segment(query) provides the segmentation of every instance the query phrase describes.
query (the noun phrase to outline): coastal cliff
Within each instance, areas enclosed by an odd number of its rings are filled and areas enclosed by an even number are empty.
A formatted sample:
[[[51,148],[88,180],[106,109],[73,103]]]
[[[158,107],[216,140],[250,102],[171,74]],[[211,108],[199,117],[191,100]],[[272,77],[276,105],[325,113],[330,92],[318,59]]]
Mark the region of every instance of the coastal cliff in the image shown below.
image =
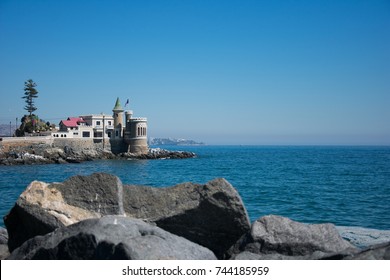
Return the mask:
[[[233,186],[223,178],[215,179],[205,184],[183,183],[172,187],[158,188],[123,184],[118,177],[103,173],[96,173],[89,176],[75,176],[61,183],[32,182],[21,195],[4,219],[8,234],[4,239],[11,254],[5,253],[8,259],[217,259],[390,259],[390,232],[382,235],[381,243],[373,246],[366,240],[365,248],[359,248],[341,236],[338,229],[332,224],[320,224],[310,225],[297,222],[284,217],[272,215],[261,217],[251,224],[245,207],[240,196]]]

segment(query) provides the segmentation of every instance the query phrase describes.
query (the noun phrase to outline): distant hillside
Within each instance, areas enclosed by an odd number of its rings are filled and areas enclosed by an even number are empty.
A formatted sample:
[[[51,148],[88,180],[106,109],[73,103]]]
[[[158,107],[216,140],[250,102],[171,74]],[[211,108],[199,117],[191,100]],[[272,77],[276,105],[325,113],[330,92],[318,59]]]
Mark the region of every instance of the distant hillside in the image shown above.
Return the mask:
[[[205,143],[201,142],[197,142],[193,140],[182,139],[168,138],[150,138],[149,141],[149,145],[174,145],[182,146],[197,145],[205,145]]]
[[[10,132],[10,125],[8,124],[0,124],[0,136],[9,136],[13,135],[16,129],[16,126],[13,124],[11,124],[11,135]]]

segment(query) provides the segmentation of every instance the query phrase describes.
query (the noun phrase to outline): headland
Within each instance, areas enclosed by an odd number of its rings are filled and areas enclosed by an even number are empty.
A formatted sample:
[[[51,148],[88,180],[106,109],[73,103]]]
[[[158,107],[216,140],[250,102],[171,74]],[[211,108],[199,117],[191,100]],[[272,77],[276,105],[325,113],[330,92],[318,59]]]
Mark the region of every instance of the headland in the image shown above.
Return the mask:
[[[40,164],[55,163],[75,163],[100,159],[177,159],[194,157],[195,153],[179,151],[170,151],[163,149],[149,149],[147,141],[147,118],[143,117],[133,117],[133,110],[124,110],[121,104],[119,98],[117,98],[111,115],[101,114],[84,115],[76,117],[69,117],[65,120],[61,120],[59,124],[59,128],[52,131],[50,135],[29,137],[14,137],[0,138],[0,165]],[[128,105],[129,101],[128,99],[124,107]],[[22,123],[21,128],[25,125]]]
[[[107,139],[103,142],[92,139],[75,138],[71,139],[57,138],[49,136],[45,137],[16,137],[2,138],[0,142],[0,165],[21,165],[63,163],[78,163],[86,161],[105,159],[176,159],[191,158],[196,156],[194,153],[181,151],[170,151],[163,149],[153,149],[148,147],[144,152],[140,153],[122,152],[118,153],[114,153],[112,149],[113,140]],[[114,139],[114,145],[118,144]]]

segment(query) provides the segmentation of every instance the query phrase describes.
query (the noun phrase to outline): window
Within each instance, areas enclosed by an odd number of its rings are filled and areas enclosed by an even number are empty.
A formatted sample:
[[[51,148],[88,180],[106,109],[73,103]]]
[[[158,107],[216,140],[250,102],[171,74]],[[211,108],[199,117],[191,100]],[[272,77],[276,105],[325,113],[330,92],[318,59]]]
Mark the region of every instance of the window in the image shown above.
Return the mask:
[[[101,132],[95,132],[94,134],[94,138],[102,138],[103,137],[103,133]]]
[[[85,131],[82,133],[82,137],[85,138],[90,138],[90,132],[89,131]]]
[[[99,126],[101,125],[101,122],[100,121],[96,121],[96,125]]]
[[[108,125],[111,126],[112,124],[112,122],[110,121],[108,121]]]

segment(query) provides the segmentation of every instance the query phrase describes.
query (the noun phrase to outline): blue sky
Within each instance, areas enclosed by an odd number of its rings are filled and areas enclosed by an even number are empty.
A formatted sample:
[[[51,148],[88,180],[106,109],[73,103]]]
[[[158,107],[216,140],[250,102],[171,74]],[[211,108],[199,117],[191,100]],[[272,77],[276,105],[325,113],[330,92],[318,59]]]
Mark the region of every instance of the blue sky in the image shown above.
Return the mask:
[[[188,0],[172,1],[82,1],[0,0],[0,123],[8,124],[24,114],[23,86],[25,80],[32,78],[38,85],[37,114],[43,119],[57,123],[64,117],[93,113],[110,113],[118,96],[124,104],[128,97],[135,116],[149,117],[149,136],[187,138],[202,141],[210,144],[329,144],[390,145],[390,1],[342,1],[217,1]]]

